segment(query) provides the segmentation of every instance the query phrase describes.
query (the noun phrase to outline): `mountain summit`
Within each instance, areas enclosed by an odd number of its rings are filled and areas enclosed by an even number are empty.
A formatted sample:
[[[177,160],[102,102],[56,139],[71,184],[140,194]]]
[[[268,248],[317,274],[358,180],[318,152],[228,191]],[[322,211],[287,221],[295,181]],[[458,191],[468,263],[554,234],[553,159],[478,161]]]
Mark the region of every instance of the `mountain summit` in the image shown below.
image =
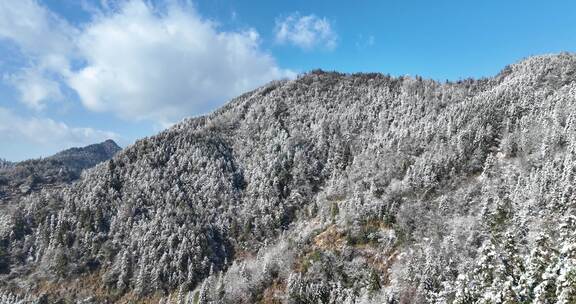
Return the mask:
[[[60,189],[49,189],[22,199],[14,213],[0,216],[0,283],[6,297],[93,302],[250,303],[573,303],[576,298],[576,230],[574,179],[576,163],[576,55],[565,53],[530,58],[509,66],[493,78],[441,83],[416,77],[392,77],[380,74],[345,74],[315,71],[291,80],[274,82],[240,96],[210,115],[186,120],[155,136],[141,140],[116,154],[111,160],[86,171],[78,182]]]

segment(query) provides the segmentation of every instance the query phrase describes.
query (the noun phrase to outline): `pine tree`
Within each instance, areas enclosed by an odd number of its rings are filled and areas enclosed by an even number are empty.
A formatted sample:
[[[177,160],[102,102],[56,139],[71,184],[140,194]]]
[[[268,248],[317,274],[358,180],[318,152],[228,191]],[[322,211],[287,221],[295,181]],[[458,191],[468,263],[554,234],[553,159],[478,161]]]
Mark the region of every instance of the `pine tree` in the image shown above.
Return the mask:
[[[553,250],[546,234],[540,234],[535,241],[535,245],[530,254],[530,256],[527,262],[527,267],[525,272],[520,279],[520,293],[523,301],[532,301],[535,297],[534,293],[536,288],[543,280],[543,276],[546,270],[553,262]]]
[[[131,274],[131,264],[129,255],[128,251],[124,251],[122,255],[121,256],[119,273],[118,280],[116,285],[117,289],[122,290],[120,291],[125,291],[129,286]]]
[[[209,289],[207,281],[204,281],[202,284],[199,292],[197,304],[207,304],[208,302],[208,295]]]
[[[134,289],[137,295],[145,295],[149,290],[149,275],[147,265],[147,255],[143,254],[138,265],[138,270],[135,283]]]
[[[561,247],[559,253],[558,268],[558,275],[556,285],[556,296],[558,300],[558,303],[576,303],[576,216],[568,215],[564,220],[560,228]]]

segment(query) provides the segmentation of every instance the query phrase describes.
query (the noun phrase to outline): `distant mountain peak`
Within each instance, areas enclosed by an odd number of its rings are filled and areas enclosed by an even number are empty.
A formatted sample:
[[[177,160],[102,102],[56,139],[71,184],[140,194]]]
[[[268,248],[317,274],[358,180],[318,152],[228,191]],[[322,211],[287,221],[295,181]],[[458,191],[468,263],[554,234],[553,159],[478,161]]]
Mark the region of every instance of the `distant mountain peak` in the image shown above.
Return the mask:
[[[0,161],[0,202],[19,198],[23,194],[28,194],[33,191],[51,187],[57,187],[77,180],[80,176],[81,172],[113,157],[121,149],[113,140],[109,139],[103,142],[82,147],[76,147],[67,149],[48,157],[37,159],[28,160],[16,163],[4,161]]]
[[[115,141],[111,139],[107,139],[107,140],[99,144],[101,145],[112,155],[113,155],[122,149]]]
[[[115,141],[111,139],[108,139],[106,140],[100,144],[104,144],[114,146],[118,148],[120,148]]]

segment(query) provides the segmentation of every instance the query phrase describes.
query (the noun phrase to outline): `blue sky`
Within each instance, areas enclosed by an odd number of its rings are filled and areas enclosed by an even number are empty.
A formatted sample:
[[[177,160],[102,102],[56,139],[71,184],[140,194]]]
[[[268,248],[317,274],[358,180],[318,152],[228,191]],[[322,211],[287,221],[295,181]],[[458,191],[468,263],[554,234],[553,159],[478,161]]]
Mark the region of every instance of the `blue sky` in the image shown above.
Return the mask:
[[[13,161],[50,155],[64,148],[98,142],[110,137],[125,146],[140,138],[152,135],[183,118],[210,112],[238,94],[274,79],[289,77],[316,68],[346,72],[380,72],[395,75],[418,75],[443,81],[494,75],[506,65],[532,55],[576,50],[576,1],[342,1],[198,0],[194,1],[44,0],[2,0],[0,5],[0,157]]]

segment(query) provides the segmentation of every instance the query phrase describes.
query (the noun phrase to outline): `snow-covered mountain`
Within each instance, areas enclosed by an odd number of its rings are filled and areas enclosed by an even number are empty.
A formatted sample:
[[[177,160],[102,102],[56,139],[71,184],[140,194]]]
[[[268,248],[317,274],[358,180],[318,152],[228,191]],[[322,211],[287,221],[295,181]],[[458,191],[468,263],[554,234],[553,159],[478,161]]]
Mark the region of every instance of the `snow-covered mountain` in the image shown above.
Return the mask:
[[[574,303],[576,299],[576,193],[573,185],[576,172],[576,55],[565,53],[530,58],[509,66],[492,78],[441,83],[416,77],[392,77],[380,74],[348,74],[314,71],[292,80],[274,82],[236,98],[209,116],[187,120],[155,136],[141,140],[116,154],[112,159],[86,171],[79,181],[62,189],[45,190],[22,199],[13,213],[0,215],[0,282],[5,299],[77,300],[86,303],[118,302],[214,303]]]
[[[101,143],[95,144],[80,148],[73,148],[62,151],[49,157],[24,161],[16,163],[4,161],[0,160],[0,206],[11,201],[16,201],[34,191],[38,191],[45,188],[55,188],[63,186],[72,182],[80,178],[80,175],[83,170],[94,166],[99,163],[109,159],[121,149],[113,140],[108,140]]]

